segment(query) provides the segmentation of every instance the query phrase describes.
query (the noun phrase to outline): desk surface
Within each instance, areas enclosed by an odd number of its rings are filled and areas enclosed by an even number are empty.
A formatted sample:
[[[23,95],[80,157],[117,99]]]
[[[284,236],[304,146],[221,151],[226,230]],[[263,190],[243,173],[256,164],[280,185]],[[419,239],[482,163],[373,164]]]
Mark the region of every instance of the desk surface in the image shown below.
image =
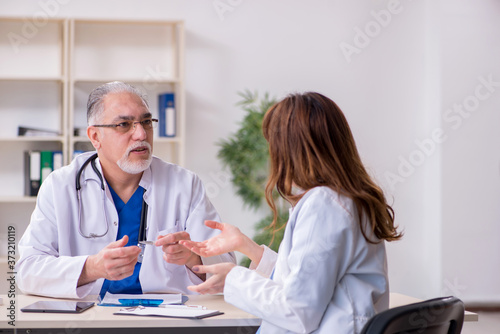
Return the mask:
[[[187,319],[156,317],[148,317],[113,315],[120,307],[107,307],[95,306],[80,314],[29,313],[23,313],[18,309],[39,300],[50,300],[50,298],[26,295],[17,295],[16,299],[9,299],[6,295],[0,295],[3,299],[3,303],[0,307],[0,312],[3,316],[0,321],[0,328],[14,328],[7,323],[10,321],[8,308],[13,300],[16,308],[15,315],[15,328],[115,328],[119,327],[130,328],[188,327],[254,327],[260,325],[260,319],[225,302],[222,295],[190,295],[186,305],[202,305],[225,313],[224,314],[203,319]],[[422,300],[397,293],[390,293],[390,308],[421,301]],[[465,316],[465,321],[478,321],[478,314],[466,311]],[[96,300],[92,296],[83,300]]]
[[[190,319],[117,315],[112,315],[121,307],[111,307],[95,306],[79,314],[45,313],[21,313],[20,308],[40,300],[51,300],[45,297],[26,295],[17,295],[15,301],[16,308],[15,317],[15,328],[66,328],[70,326],[74,328],[94,328],[139,327],[143,328],[160,327],[251,327],[260,325],[260,319],[225,302],[222,295],[191,295],[185,305],[202,305],[210,309],[219,310],[225,314],[203,319]],[[0,308],[0,314],[8,316],[11,312],[7,312],[10,300],[3,295],[3,304]],[[13,328],[8,323],[9,317],[2,316],[0,323],[0,328]],[[96,298],[89,297],[82,300],[96,301]]]

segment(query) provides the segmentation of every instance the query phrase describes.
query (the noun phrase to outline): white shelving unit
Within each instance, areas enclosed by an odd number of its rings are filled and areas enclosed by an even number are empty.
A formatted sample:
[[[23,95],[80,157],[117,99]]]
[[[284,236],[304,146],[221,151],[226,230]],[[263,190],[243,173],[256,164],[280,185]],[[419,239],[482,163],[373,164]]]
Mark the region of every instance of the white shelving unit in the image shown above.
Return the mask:
[[[69,48],[70,60],[69,83],[69,129],[86,129],[86,103],[90,91],[98,85],[112,81],[123,81],[131,84],[144,91],[147,95],[151,111],[156,119],[158,115],[158,95],[165,92],[175,92],[177,123],[177,133],[175,138],[164,138],[158,137],[159,130],[155,132],[153,153],[164,159],[182,165],[184,161],[185,116],[184,97],[184,73],[183,69],[184,47],[184,30],[182,21],[115,21],[93,20],[71,20],[70,25],[70,43]],[[74,131],[69,132],[69,147],[73,150],[90,144],[86,136],[74,135]]]
[[[0,64],[0,115],[2,122],[0,129],[0,151],[2,155],[0,162],[0,242],[0,264],[6,264],[8,226],[14,226],[16,230],[16,242],[20,238],[28,224],[35,205],[35,197],[24,197],[24,150],[67,150],[66,131],[67,79],[67,47],[68,25],[65,19],[48,19],[42,27],[29,28],[25,20],[12,18],[1,18],[0,23],[0,53],[2,57]],[[18,126],[47,129],[59,132],[59,136],[38,138],[30,137],[18,137]]]
[[[86,103],[90,91],[101,84],[112,81],[122,81],[132,84],[147,93],[151,111],[154,117],[158,117],[158,95],[167,92],[175,92],[176,124],[176,136],[172,138],[161,138],[155,133],[153,153],[168,161],[184,165],[185,124],[184,60],[184,27],[182,21],[125,21],[70,19],[50,19],[31,30],[27,28],[25,18],[0,18],[0,106],[0,115],[2,122],[0,129],[0,151],[3,157],[0,161],[0,241],[5,237],[9,225],[15,225],[18,241],[26,228],[35,205],[35,197],[24,197],[24,152],[30,150],[62,150],[65,165],[70,162],[75,150],[93,149],[87,137],[75,134],[75,129],[86,128]],[[19,126],[57,131],[60,135],[48,137],[19,137],[17,133]],[[6,249],[0,249],[0,259],[5,256]]]

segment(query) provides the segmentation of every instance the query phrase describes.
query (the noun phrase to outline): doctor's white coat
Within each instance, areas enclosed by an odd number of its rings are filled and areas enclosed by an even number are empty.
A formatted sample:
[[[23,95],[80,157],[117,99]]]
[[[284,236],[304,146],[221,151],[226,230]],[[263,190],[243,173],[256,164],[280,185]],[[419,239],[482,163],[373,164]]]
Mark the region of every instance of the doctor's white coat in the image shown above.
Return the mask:
[[[81,166],[95,151],[77,156],[71,164],[51,173],[41,186],[31,221],[19,243],[20,257],[16,267],[18,287],[25,293],[66,298],[81,298],[89,294],[99,294],[104,279],[101,279],[77,288],[77,282],[88,255],[96,254],[107,245],[116,240],[118,229],[118,216],[108,186],[103,193],[100,187],[100,180],[89,163],[81,174],[82,218],[79,227],[77,194],[75,185],[76,175]],[[145,190],[144,199],[149,207],[147,221],[147,240],[156,240],[157,236],[184,230],[188,232],[192,240],[203,241],[219,233],[203,225],[205,220],[219,220],[218,214],[206,196],[201,180],[193,173],[176,165],[167,163],[153,156],[151,167],[144,171],[140,184]],[[139,277],[143,292],[163,292],[191,294],[186,286],[200,284],[201,280],[185,266],[166,263],[162,256],[161,247],[146,246]],[[221,262],[235,262],[234,254],[229,253],[208,258],[202,258],[203,264],[211,264]],[[109,229],[105,236],[98,238],[86,238],[80,235],[79,230],[86,235],[90,233],[102,234],[106,229],[106,216]],[[96,165],[102,174],[99,159],[96,158]]]
[[[389,305],[389,295],[386,254],[384,242],[373,244],[366,241],[361,231],[358,221],[357,211],[351,199],[342,196],[327,187],[316,187],[307,192],[291,211],[283,239],[277,254],[265,246],[263,257],[255,270],[239,267],[233,268],[226,277],[224,292],[226,301],[262,319],[261,334],[278,333],[333,333],[346,334],[359,333],[366,322],[377,312],[387,309]],[[274,267],[273,280],[269,278]]]

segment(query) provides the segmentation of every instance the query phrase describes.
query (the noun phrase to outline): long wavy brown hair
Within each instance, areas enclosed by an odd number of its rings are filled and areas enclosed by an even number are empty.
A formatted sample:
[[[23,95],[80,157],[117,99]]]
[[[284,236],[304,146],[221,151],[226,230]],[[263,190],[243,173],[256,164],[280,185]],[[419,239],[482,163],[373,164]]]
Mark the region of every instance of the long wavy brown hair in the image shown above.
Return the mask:
[[[357,209],[361,231],[368,242],[377,243],[383,240],[392,241],[401,238],[402,234],[398,232],[394,224],[394,210],[387,202],[383,193],[368,174],[362,163],[351,131],[343,112],[332,100],[318,93],[308,92],[301,94],[292,94],[270,108],[263,119],[263,133],[269,144],[270,164],[270,173],[265,191],[266,199],[274,214],[274,219],[269,228],[276,228],[278,214],[273,195],[274,188],[287,201],[295,205],[309,189],[319,186],[327,186],[335,191],[352,199]],[[363,221],[368,222],[370,229],[378,239],[368,238]],[[306,192],[297,195],[292,193],[292,187],[298,187]],[[367,219],[363,220],[363,214]]]

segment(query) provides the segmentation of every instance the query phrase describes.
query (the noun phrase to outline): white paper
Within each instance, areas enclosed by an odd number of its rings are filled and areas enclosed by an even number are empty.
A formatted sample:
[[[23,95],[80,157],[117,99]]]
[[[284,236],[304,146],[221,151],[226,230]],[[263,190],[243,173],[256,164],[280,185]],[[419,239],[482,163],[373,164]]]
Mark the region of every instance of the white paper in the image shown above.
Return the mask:
[[[182,304],[182,294],[114,294],[107,292],[104,297],[99,304],[109,305],[113,305],[122,306],[118,299],[147,299],[151,300],[155,299],[159,299],[163,300],[162,305],[175,304]]]
[[[211,310],[195,308],[187,306],[180,308],[149,307],[139,306],[136,307],[132,307],[120,309],[119,311],[114,313],[120,315],[128,315],[151,316],[173,317],[178,318],[202,318],[210,316],[222,314],[216,310]]]

